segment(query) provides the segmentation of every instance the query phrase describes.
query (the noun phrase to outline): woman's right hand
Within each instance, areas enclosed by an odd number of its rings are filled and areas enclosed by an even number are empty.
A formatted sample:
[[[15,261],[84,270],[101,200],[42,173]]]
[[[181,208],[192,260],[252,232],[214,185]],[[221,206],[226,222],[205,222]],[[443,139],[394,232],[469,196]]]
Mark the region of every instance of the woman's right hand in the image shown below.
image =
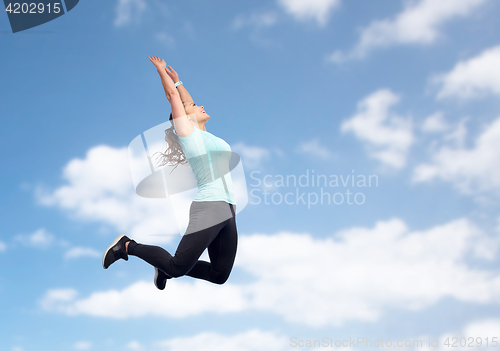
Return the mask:
[[[165,70],[169,76],[173,81],[174,83],[179,81],[179,77],[177,72],[170,66],[167,67],[169,68],[165,68]]]
[[[158,70],[162,70],[166,68],[166,62],[158,57],[152,57],[148,56],[148,57],[153,64],[155,65]]]

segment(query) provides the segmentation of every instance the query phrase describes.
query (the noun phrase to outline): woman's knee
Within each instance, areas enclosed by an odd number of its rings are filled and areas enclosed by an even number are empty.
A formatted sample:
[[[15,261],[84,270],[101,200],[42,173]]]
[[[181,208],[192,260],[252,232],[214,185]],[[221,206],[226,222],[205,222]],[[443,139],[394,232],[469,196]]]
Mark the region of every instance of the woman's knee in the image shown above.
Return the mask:
[[[212,275],[212,282],[216,284],[222,285],[223,284],[228,280],[230,273],[231,272],[219,272]]]
[[[192,267],[188,266],[172,265],[169,270],[165,272],[173,278],[177,278],[185,275],[189,272]]]

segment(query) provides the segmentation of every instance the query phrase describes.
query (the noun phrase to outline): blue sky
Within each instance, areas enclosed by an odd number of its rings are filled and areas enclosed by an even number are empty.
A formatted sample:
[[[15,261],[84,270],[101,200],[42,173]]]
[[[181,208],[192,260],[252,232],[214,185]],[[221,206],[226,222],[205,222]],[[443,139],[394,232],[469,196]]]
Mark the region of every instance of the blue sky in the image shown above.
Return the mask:
[[[472,337],[500,339],[500,270],[498,249],[500,234],[500,79],[499,2],[487,0],[348,1],[344,0],[206,1],[113,0],[104,2],[82,0],[71,12],[41,26],[12,35],[6,14],[0,16],[0,119],[1,196],[0,267],[1,350],[18,351],[43,350],[261,350],[318,349],[292,344],[292,340],[368,338],[372,340],[439,340],[441,350],[446,337]],[[141,198],[135,194],[126,147],[137,135],[166,121],[171,111],[150,56],[159,56],[175,69],[197,104],[203,105],[211,117],[206,130],[226,140],[242,159],[249,201],[237,217],[239,248],[231,278],[222,286],[185,277],[169,281],[163,292],[153,286],[154,268],[134,257],[102,270],[101,255],[119,233],[175,251],[181,235],[154,236],[159,231],[175,233],[175,220],[164,201]],[[278,179],[314,173],[328,178],[376,175],[378,186],[279,187]],[[349,190],[363,203],[323,203],[278,202],[288,192],[344,194]],[[263,204],[263,191],[268,191],[275,201]],[[273,186],[256,186],[267,175]]]

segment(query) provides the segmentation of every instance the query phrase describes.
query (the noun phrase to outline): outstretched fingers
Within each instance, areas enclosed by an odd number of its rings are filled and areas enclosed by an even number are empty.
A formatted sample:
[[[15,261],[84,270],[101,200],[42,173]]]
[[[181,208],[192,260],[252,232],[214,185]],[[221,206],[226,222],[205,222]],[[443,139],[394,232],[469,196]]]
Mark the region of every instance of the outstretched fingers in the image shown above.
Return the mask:
[[[166,62],[162,59],[160,57],[154,56],[148,56],[149,60],[159,69],[165,69],[166,67]]]

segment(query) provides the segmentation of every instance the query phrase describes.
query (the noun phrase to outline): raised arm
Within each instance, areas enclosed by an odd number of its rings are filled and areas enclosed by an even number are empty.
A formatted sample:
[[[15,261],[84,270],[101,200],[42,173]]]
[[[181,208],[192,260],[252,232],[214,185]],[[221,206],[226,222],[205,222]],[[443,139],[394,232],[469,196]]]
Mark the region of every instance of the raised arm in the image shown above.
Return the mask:
[[[182,103],[190,102],[194,102],[194,101],[189,93],[186,89],[183,84],[177,86],[177,89],[180,95]],[[169,76],[173,81],[175,83],[179,81],[179,77],[177,72],[170,66],[166,66],[165,70]]]
[[[167,98],[171,105],[175,128],[177,135],[182,137],[191,135],[195,128],[187,116],[181,100],[180,94],[177,90],[172,80],[167,73],[165,69],[166,65],[164,60],[157,57],[149,57],[150,61],[156,66],[159,75]]]

